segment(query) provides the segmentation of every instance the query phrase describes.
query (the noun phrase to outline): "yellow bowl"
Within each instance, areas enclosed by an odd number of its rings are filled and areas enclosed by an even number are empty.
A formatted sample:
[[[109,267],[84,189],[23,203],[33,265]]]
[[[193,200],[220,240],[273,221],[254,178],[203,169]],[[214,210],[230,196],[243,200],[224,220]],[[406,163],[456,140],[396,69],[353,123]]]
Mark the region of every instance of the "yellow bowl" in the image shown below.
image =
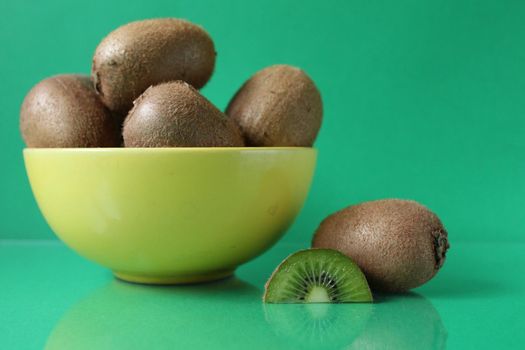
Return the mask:
[[[190,283],[218,279],[231,275],[236,267],[264,252],[282,236],[297,215],[308,193],[316,161],[316,150],[311,148],[95,148],[73,149],[24,149],[24,157],[26,168],[33,192],[43,215],[57,236],[79,254],[112,270],[117,277],[131,282],[162,284]]]

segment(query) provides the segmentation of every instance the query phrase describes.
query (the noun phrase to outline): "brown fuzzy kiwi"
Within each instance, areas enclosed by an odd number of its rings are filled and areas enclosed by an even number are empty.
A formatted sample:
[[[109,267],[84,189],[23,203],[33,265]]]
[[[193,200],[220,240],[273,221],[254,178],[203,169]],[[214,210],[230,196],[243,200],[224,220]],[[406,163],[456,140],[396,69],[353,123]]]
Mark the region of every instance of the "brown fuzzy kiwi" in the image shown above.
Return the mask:
[[[240,147],[244,145],[238,126],[189,84],[181,81],[174,81],[150,87],[135,101],[134,106],[125,120],[123,131],[124,143],[125,147]]]
[[[307,74],[298,68],[287,65],[274,65],[259,71],[243,85],[232,99],[227,107],[226,114],[235,119],[239,124],[248,145],[255,146],[298,146],[309,147],[313,145],[321,126],[323,109],[320,92]]]
[[[120,128],[118,124],[118,120],[103,104],[94,90],[92,82],[88,76],[69,74],[65,74],[48,78],[35,85],[24,99],[20,113],[20,127],[22,135],[27,147],[38,148],[99,147],[115,147],[121,144]]]
[[[198,88],[204,86],[213,73],[216,54],[213,42],[207,32],[199,26],[184,20],[172,18],[163,18],[138,21],[127,24],[116,29],[103,39],[96,49],[93,59],[92,74],[96,89],[107,107],[114,111],[125,114],[132,108],[133,101],[150,86],[173,80],[183,80]]]
[[[427,208],[414,201],[395,199],[386,199],[362,203],[348,207],[327,217],[321,224],[314,235],[312,246],[318,248],[330,248],[338,250],[351,258],[360,266],[373,289],[377,290],[395,292],[402,292],[419,286],[431,279],[444,263],[446,252],[449,247],[447,232],[439,218]]]

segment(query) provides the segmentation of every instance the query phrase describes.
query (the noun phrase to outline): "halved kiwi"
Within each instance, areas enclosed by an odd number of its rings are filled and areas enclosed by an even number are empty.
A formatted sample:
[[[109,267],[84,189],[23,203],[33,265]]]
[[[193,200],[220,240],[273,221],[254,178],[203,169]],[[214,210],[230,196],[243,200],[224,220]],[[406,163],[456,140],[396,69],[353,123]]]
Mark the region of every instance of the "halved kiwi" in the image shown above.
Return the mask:
[[[266,284],[263,301],[269,303],[336,303],[359,302],[371,302],[373,298],[365,276],[352,260],[340,252],[329,249],[308,249],[294,253],[284,260],[276,269]]]

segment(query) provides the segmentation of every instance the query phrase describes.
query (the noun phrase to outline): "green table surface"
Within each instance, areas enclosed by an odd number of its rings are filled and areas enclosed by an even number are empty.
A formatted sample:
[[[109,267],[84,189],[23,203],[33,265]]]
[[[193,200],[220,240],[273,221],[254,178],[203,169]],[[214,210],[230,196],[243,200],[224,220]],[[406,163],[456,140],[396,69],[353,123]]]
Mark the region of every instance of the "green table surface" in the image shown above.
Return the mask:
[[[453,243],[445,266],[435,279],[411,293],[400,295],[376,296],[377,302],[373,304],[264,305],[261,300],[264,283],[273,268],[286,256],[302,246],[282,242],[262,256],[238,269],[236,277],[219,282],[200,285],[172,287],[153,287],[129,284],[115,280],[108,271],[79,257],[58,241],[0,241],[0,349],[188,349],[230,348],[239,349],[494,349],[523,348],[525,344],[525,243]]]

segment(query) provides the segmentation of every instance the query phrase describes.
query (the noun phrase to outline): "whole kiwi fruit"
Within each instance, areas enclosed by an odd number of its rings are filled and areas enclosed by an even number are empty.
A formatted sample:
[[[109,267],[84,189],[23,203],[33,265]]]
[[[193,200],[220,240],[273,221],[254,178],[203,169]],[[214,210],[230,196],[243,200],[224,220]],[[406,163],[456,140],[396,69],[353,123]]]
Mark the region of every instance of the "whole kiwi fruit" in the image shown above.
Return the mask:
[[[415,201],[395,199],[386,199],[367,202],[348,207],[329,216],[321,223],[313,238],[312,246],[318,248],[329,248],[338,250],[353,259],[363,271],[373,290],[393,292],[402,292],[420,286],[432,278],[438,271],[444,263],[446,252],[449,247],[447,232],[439,218],[427,208]]]
[[[125,120],[123,129],[124,147],[240,147],[244,145],[238,126],[189,84],[182,81],[174,81],[150,87],[135,101],[134,106]]]
[[[204,86],[211,76],[214,69],[216,53],[213,42],[207,32],[201,27],[185,20],[172,18],[161,18],[132,22],[118,28],[105,37],[97,47],[93,58],[92,75],[96,89],[105,105],[111,110],[126,114],[132,107],[132,102],[150,86],[173,80],[183,80],[198,88]]]
[[[323,110],[321,97],[320,93],[312,79],[301,69],[287,65],[273,65],[258,72],[245,82],[232,99],[226,110],[226,114],[233,118],[239,124],[248,145],[253,146],[298,146],[309,147],[313,145],[321,126]]]
[[[21,133],[27,147],[40,148],[97,147],[106,147],[119,146],[121,142],[120,128],[118,124],[118,120],[103,104],[94,90],[92,82],[88,76],[69,74],[52,76],[40,82],[32,88],[23,101],[20,113],[20,125]]]

